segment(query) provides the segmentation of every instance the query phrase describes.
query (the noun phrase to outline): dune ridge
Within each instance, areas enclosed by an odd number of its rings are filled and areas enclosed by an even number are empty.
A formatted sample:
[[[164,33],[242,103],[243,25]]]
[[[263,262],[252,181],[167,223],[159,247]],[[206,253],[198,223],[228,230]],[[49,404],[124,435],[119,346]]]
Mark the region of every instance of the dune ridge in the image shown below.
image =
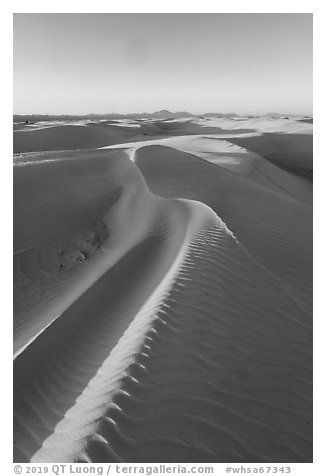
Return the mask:
[[[29,423],[32,433],[35,420],[28,401],[24,402],[27,392],[26,387],[30,388],[29,380],[34,383],[34,376],[41,372],[48,357],[54,366],[53,355],[57,355],[56,342],[61,341],[63,332],[72,332],[72,338],[65,342],[67,352],[70,345],[75,346],[77,318],[88,328],[88,313],[97,314],[98,327],[106,317],[105,313],[113,314],[114,303],[120,310],[115,313],[125,315],[124,319],[111,317],[109,331],[113,334],[106,337],[102,349],[104,359],[119,336],[137,312],[137,308],[156,286],[179,248],[186,224],[185,207],[168,200],[164,200],[150,194],[136,167],[125,157],[118,154],[108,164],[108,152],[92,155],[94,170],[96,175],[96,161],[102,175],[103,162],[111,173],[116,165],[120,171],[126,168],[122,175],[125,191],[121,193],[117,203],[106,213],[105,219],[114,230],[91,259],[86,263],[79,264],[78,271],[67,276],[61,271],[57,273],[64,283],[68,280],[70,288],[68,294],[70,301],[65,303],[65,307],[55,319],[50,319],[52,310],[43,294],[38,293],[34,297],[41,310],[38,315],[30,303],[23,302],[29,312],[21,317],[19,300],[15,307],[17,323],[16,346],[21,342],[20,335],[24,338],[24,347],[16,354],[15,369],[15,390],[18,421],[20,413],[24,414],[25,422],[29,421],[26,412],[32,414]],[[59,177],[66,172],[66,164],[51,164]],[[129,285],[133,298],[129,306],[123,299],[125,290]],[[62,294],[52,295],[56,309],[63,306]],[[142,259],[148,259],[148,276],[140,277],[138,273],[146,267]],[[50,285],[39,278],[35,281],[41,289]],[[43,267],[52,261],[45,262],[49,255],[44,256],[40,247],[37,252],[43,258]],[[40,393],[51,393],[51,383],[47,380],[47,384]],[[72,204],[73,211],[82,204],[77,196],[77,202]],[[35,370],[40,366],[39,355],[45,352],[40,371]],[[32,390],[33,400],[38,401],[38,390]],[[130,216],[127,222],[133,232],[128,234],[126,227],[126,216]],[[20,274],[16,273],[16,285],[19,290]],[[36,260],[34,267],[35,279],[39,271]],[[73,382],[76,370],[74,367],[70,376]],[[58,228],[58,222],[52,221],[52,226]],[[55,237],[51,236],[53,244],[55,246]],[[18,438],[24,438],[22,430]],[[42,431],[48,432],[46,424]],[[85,385],[83,379],[78,385]],[[59,350],[64,354],[64,346]],[[27,336],[31,336],[30,340],[26,342]],[[101,294],[107,286],[104,296]],[[19,252],[17,259],[22,258]],[[96,187],[96,195],[100,191]],[[88,338],[82,333],[83,339]],[[108,182],[105,174],[104,181]],[[141,215],[136,211],[140,209]],[[50,207],[52,202],[48,200]],[[78,317],[81,312],[82,318]]]
[[[122,256],[142,238],[145,230],[151,227],[150,222],[159,214],[160,200],[150,194],[141,175],[128,159],[125,152],[117,153],[93,153],[91,159],[83,153],[78,154],[78,161],[70,157],[43,163],[36,162],[31,166],[14,168],[14,182],[17,192],[14,196],[14,227],[15,231],[14,250],[14,302],[15,314],[14,321],[15,353],[19,352],[35,334],[61,313],[95,282],[108,268],[113,266]],[[122,216],[133,229],[133,234],[127,234]],[[92,160],[93,172],[89,173],[87,164]]]
[[[309,312],[311,312],[312,298],[312,208],[290,197],[255,183],[226,169],[210,163],[192,155],[168,147],[151,145],[136,150],[135,162],[143,174],[152,192],[166,197],[185,198],[205,203],[217,213],[247,251],[262,265],[281,281],[282,285],[290,290],[291,295]]]
[[[287,319],[289,311],[295,304],[285,296],[279,297],[280,290],[242,250],[220,220],[216,219],[198,232],[192,243],[181,272],[145,339],[144,352],[140,353],[114,399],[115,405],[107,410],[106,418],[99,422],[97,433],[88,442],[85,451],[77,461],[115,461],[124,460],[133,461],[162,462],[167,460],[176,462],[187,461],[270,461],[275,458],[280,461],[301,461],[311,457],[309,447],[311,418],[307,414],[311,397],[309,387],[308,352],[311,335],[305,324],[306,316],[297,308],[298,320]],[[256,311],[256,300],[261,298],[261,292],[266,298],[265,316]],[[247,282],[236,289],[228,288],[233,274]],[[246,307],[241,311],[232,309],[232,294]],[[215,275],[219,284],[214,281],[211,262],[215,258],[220,270]],[[282,396],[275,394],[275,387],[269,385],[269,378],[276,379]],[[257,355],[262,355],[260,346],[265,349],[265,360],[256,360]],[[274,292],[278,297],[279,307],[272,306]],[[274,355],[276,334],[280,340],[278,351]],[[218,288],[218,295],[212,303],[212,295]],[[251,314],[250,323],[241,319]],[[228,280],[223,275],[223,271],[229,271]],[[294,404],[290,410],[288,397]],[[287,384],[290,374],[291,386]],[[293,343],[293,334],[298,341]],[[284,350],[286,340],[289,346]]]
[[[30,153],[17,156],[14,171],[14,331],[15,349],[14,372],[14,462],[33,462],[310,462],[312,458],[312,402],[311,183],[280,168],[267,159],[220,136],[199,134],[117,144],[100,150]]]
[[[221,134],[234,133],[232,129],[230,130],[225,129],[219,125],[201,124],[192,121],[182,122],[179,121],[150,120],[143,122],[131,123],[120,121],[113,123],[109,121],[104,122],[98,121],[83,123],[57,123],[53,124],[49,123],[47,125],[43,123],[23,125],[18,129],[14,129],[14,153],[22,153],[39,151],[43,151],[87,149],[121,143],[128,141],[133,141],[144,140],[145,136],[156,137],[165,137],[183,134],[191,135],[200,133],[215,134]],[[237,134],[253,132],[253,129],[243,129],[237,128]]]
[[[309,348],[311,333],[304,314],[294,303],[242,248],[221,220],[206,207],[200,205],[200,222],[187,238],[187,253],[183,245],[172,269],[166,275],[163,282],[155,291],[160,297],[152,297],[138,313],[117,345],[71,408],[32,458],[33,462],[58,461],[141,461],[146,462],[181,461],[269,461],[275,458],[279,461],[301,461],[311,457],[309,450],[311,416],[308,409],[311,397],[309,383]],[[271,390],[268,377],[278,382],[278,394]],[[233,304],[235,295],[242,305],[235,310]],[[191,204],[192,215],[199,204]],[[275,336],[280,344],[275,349]],[[263,316],[261,301],[265,302]],[[231,343],[232,353],[226,350]],[[275,309],[275,295],[279,304]],[[261,361],[263,347],[265,357]]]
[[[119,389],[121,380],[126,374],[128,369],[134,362],[135,355],[140,354],[145,355],[143,347],[145,335],[152,326],[152,321],[156,319],[157,313],[170,290],[181,266],[192,236],[200,225],[205,219],[205,215],[209,214],[208,210],[203,211],[204,207],[200,204],[192,204],[190,213],[187,209],[190,205],[183,203],[178,203],[176,208],[181,208],[182,212],[189,215],[188,224],[183,241],[179,246],[179,250],[166,274],[140,309],[116,345],[96,373],[74,405],[65,415],[63,420],[57,426],[53,434],[43,443],[42,447],[33,457],[31,461],[36,462],[43,462],[50,459],[55,461],[58,457],[63,461],[70,461],[78,456],[91,432],[90,428],[94,431],[99,419],[103,416],[103,407],[112,404],[111,400]],[[63,445],[62,440],[63,434],[67,434]],[[85,410],[89,409],[85,416]],[[165,254],[164,260],[168,259]]]
[[[248,150],[240,145],[236,145],[239,139],[239,144],[246,143],[246,137],[249,141],[258,137],[251,134],[243,134],[240,139],[236,134],[230,135],[211,135],[207,136],[203,135],[170,137],[161,139],[152,139],[103,147],[104,150],[119,149],[123,149],[129,152],[131,160],[135,160],[137,150],[143,147],[158,145],[172,148],[206,160],[211,163],[231,171],[248,179],[273,190],[312,206],[312,188],[310,183],[300,175],[305,175],[305,170],[299,171],[299,176],[294,176],[285,169],[291,169],[290,165],[281,169],[263,156]],[[300,170],[300,159],[296,167]],[[281,148],[281,154],[284,152]]]

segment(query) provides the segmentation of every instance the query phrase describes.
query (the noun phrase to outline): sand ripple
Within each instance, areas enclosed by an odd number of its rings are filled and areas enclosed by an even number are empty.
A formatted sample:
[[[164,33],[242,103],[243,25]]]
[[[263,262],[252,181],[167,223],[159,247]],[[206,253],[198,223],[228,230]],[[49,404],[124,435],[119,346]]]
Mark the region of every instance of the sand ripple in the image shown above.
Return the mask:
[[[30,281],[34,286],[28,306],[18,305],[20,341],[27,344],[14,361],[14,459],[18,462],[118,462],[308,462],[312,460],[312,393],[311,389],[312,339],[309,293],[303,265],[308,261],[309,247],[307,235],[298,236],[288,245],[285,236],[294,209],[297,218],[308,220],[310,208],[288,198],[248,183],[228,170],[218,169],[194,157],[189,174],[180,172],[188,154],[154,146],[139,151],[136,161],[152,191],[172,198],[160,198],[150,192],[136,166],[121,155],[106,169],[102,159],[108,151],[98,152],[98,172],[85,182],[89,187],[73,189],[71,207],[80,211],[81,225],[76,236],[87,228],[81,204],[89,201],[100,185],[105,190],[100,174],[118,174],[113,188],[120,191],[111,203],[96,202],[97,216],[110,231],[86,265],[57,279],[57,290],[49,299],[45,290],[51,287],[46,276],[53,276],[51,264],[60,239],[51,236],[51,227],[45,218],[54,205],[54,229],[63,212],[51,191],[44,188],[44,199],[24,228],[31,229],[30,237],[20,236],[17,248],[17,292]],[[270,252],[274,246],[288,263],[304,250],[303,263],[289,270],[274,263]],[[53,303],[62,302],[63,289],[73,297],[53,321],[48,322]],[[258,196],[284,209],[274,218],[266,215],[262,201],[253,205]],[[154,149],[160,159],[160,182],[151,171],[150,155]],[[174,198],[173,185],[177,189],[182,182],[188,190],[187,200]],[[215,179],[216,193],[209,204],[206,199]],[[205,196],[200,197],[195,185],[206,177],[200,188]],[[54,167],[61,181],[65,169]],[[84,286],[80,286],[84,275],[92,276]],[[26,332],[31,337],[37,331],[36,340],[26,340]],[[227,200],[236,188],[236,184],[239,195]],[[86,180],[84,168],[78,180]],[[165,175],[171,188],[164,188]],[[300,224],[291,226],[295,234]],[[125,171],[119,175],[120,162]],[[191,173],[195,182],[189,186]]]

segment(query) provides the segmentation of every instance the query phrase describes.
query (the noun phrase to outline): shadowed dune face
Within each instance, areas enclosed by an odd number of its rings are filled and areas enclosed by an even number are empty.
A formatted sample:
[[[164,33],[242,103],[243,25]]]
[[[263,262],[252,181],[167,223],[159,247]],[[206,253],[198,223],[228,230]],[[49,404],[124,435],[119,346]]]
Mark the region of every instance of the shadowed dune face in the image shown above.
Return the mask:
[[[162,275],[169,263],[168,256],[174,251],[168,249],[169,243],[164,242],[159,234],[146,239],[129,252],[112,268],[101,277],[64,312],[24,353],[17,357],[14,364],[14,426],[15,430],[14,461],[27,462],[41,447],[43,442],[53,431],[65,414],[73,405],[110,353],[125,330],[129,326],[144,300],[152,293],[159,279],[155,271],[156,266]],[[90,427],[94,427],[96,421],[92,413],[85,419]],[[51,461],[62,461],[62,455],[56,458],[52,456]],[[40,425],[39,418],[46,423]],[[73,446],[68,451],[75,452]]]
[[[195,122],[189,121],[185,122],[171,121],[157,121],[152,124],[154,131],[155,129],[159,133],[166,133],[173,136],[175,135],[200,134],[223,134],[234,133],[234,130],[230,130],[222,127],[210,126],[208,121],[201,124]],[[236,134],[243,134],[253,132],[256,130],[252,129],[248,129],[240,128],[236,130]]]
[[[306,123],[313,124],[313,118],[305,118],[303,119],[299,119],[300,122],[304,122]]]
[[[311,417],[310,401],[311,395],[309,380],[311,333],[306,324],[306,318],[291,300],[287,302],[283,292],[273,280],[247,256],[228,233],[217,225],[203,229],[192,243],[187,256],[188,261],[144,340],[143,352],[138,354],[105,416],[99,423],[96,434],[88,440],[83,452],[76,461],[195,462],[245,462],[276,461],[310,461]],[[234,299],[239,306],[235,312]],[[263,311],[261,307],[262,300],[265,304]]]
[[[38,151],[64,150],[85,149],[93,148],[118,143],[125,139],[128,135],[132,136],[136,134],[132,129],[124,130],[119,127],[101,125],[97,127],[92,127],[92,125],[82,126],[64,125],[34,130],[14,131],[14,145],[13,149],[15,153]]]
[[[313,136],[309,134],[286,134],[266,133],[260,136],[239,138],[239,137],[229,139],[230,142],[236,144],[261,155],[276,165],[284,169],[307,178],[312,179],[313,169]]]

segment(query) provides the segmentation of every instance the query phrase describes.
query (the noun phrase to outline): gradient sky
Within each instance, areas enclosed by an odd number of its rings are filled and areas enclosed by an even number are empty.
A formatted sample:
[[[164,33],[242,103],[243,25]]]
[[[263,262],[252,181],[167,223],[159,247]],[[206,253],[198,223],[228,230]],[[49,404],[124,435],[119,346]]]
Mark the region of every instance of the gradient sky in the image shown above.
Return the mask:
[[[196,113],[212,112],[261,113],[271,112],[312,114],[312,14],[180,14],[14,14],[14,113],[26,114],[33,113],[66,114],[151,112],[159,109],[186,110]]]

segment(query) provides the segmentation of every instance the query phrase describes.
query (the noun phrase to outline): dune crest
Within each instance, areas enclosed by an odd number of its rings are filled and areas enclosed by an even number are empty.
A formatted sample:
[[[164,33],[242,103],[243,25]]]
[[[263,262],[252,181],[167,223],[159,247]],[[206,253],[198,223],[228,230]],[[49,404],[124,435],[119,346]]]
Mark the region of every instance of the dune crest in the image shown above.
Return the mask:
[[[309,371],[311,330],[304,313],[265,271],[249,256],[220,219],[204,205],[191,202],[179,202],[180,206],[188,208],[189,228],[179,252],[168,272],[130,324],[117,344],[72,406],[32,458],[33,462],[58,461],[134,461],[159,462],[168,460],[176,462],[207,461],[261,461],[273,459],[303,461],[310,457],[309,442],[311,429]],[[60,372],[61,364],[55,379],[60,380]],[[271,387],[271,380],[279,382]]]
[[[22,348],[51,321],[59,315],[85,291],[106,271],[143,238],[144,230],[151,227],[151,221],[159,214],[160,200],[150,194],[143,178],[124,152],[96,153],[89,159],[87,154],[79,154],[77,160],[72,158],[52,160],[14,169],[14,182],[17,193],[14,197],[14,227],[15,231],[14,252],[14,267],[15,273],[14,292],[15,318],[14,322],[15,352],[19,353]],[[88,161],[92,160],[92,173],[88,168]],[[126,228],[126,223],[130,225],[132,234]]]
[[[143,142],[125,143],[101,150],[34,153],[20,156],[14,169],[15,303],[14,329],[15,347],[14,374],[14,461],[19,462],[299,462],[312,461],[312,417],[311,222],[312,214],[309,183],[280,169],[262,156],[231,145],[228,139],[190,135]],[[184,127],[166,124],[162,129]]]

